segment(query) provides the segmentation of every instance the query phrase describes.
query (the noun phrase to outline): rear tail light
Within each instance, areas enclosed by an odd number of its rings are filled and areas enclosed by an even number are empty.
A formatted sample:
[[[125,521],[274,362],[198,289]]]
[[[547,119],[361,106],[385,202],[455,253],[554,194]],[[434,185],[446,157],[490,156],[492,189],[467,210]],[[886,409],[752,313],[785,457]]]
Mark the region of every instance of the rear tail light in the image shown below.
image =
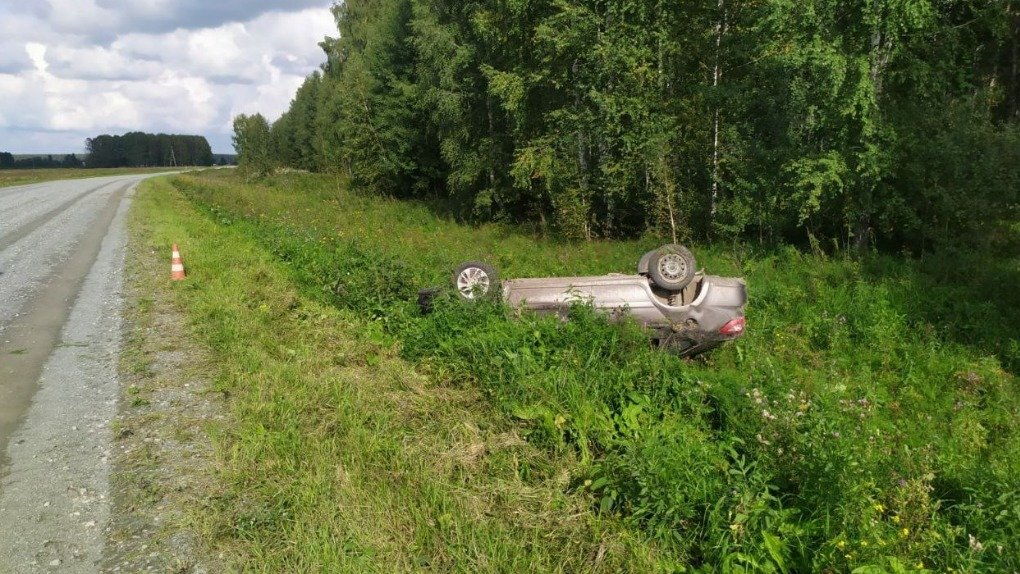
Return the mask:
[[[728,322],[721,328],[719,332],[724,335],[731,336],[739,336],[743,334],[746,326],[746,322],[744,317],[738,317]]]

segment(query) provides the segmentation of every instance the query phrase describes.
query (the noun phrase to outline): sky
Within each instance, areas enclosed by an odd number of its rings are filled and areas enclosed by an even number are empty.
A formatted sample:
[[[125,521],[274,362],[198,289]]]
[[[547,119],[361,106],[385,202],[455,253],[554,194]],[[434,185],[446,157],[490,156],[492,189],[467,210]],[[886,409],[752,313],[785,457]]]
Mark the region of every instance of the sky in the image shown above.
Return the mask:
[[[15,153],[82,153],[86,138],[102,134],[120,135],[129,131],[206,135],[215,153],[233,153],[231,138],[233,116],[260,112],[272,121],[285,111],[303,79],[326,60],[318,44],[324,37],[338,35],[330,9],[333,0],[0,0],[0,151]]]

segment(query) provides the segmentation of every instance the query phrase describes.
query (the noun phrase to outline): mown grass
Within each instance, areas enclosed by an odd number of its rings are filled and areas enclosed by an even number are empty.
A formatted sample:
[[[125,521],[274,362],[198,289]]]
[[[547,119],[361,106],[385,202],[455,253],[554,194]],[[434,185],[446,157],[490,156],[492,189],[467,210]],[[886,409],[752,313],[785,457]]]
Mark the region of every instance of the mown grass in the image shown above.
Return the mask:
[[[694,246],[700,262],[714,274],[742,274],[750,283],[749,332],[745,339],[692,362],[654,351],[636,327],[613,327],[583,307],[566,323],[526,316],[513,320],[497,305],[464,306],[445,299],[428,318],[417,315],[413,298],[418,287],[448,283],[451,269],[464,259],[488,259],[509,276],[625,272],[656,240],[575,244],[546,240],[502,226],[467,227],[439,217],[423,205],[358,196],[328,177],[294,174],[273,178],[260,185],[243,185],[229,174],[174,177],[173,186],[206,214],[211,228],[259,242],[286,271],[286,283],[301,297],[372,327],[379,355],[411,362],[428,384],[452,393],[481,393],[486,399],[465,405],[463,413],[499,411],[499,424],[525,438],[536,454],[506,466],[522,487],[549,487],[600,516],[595,525],[626,524],[632,540],[650,538],[656,550],[643,554],[664,570],[753,571],[1017,570],[1020,539],[1020,403],[1014,374],[1020,365],[1020,297],[1012,287],[1020,277],[1015,238],[1004,238],[1000,254],[949,253],[911,261],[876,254],[863,260],[804,253],[792,248],[752,250],[738,246]],[[549,544],[546,564],[564,564],[563,545]],[[307,335],[307,328],[275,334],[281,346]],[[263,409],[278,409],[288,398],[267,390]],[[426,437],[426,431],[411,424],[409,434]],[[595,567],[583,559],[569,567]],[[295,428],[294,441],[308,437]]]
[[[87,169],[69,168],[0,170],[0,188],[19,185],[24,185],[66,179],[78,179],[119,175],[163,173],[177,170],[165,168],[107,168]]]
[[[361,313],[325,304],[302,292],[288,266],[256,242],[259,226],[245,222],[227,225],[196,210],[164,179],[143,183],[135,200],[136,240],[161,257],[172,242],[181,245],[190,277],[171,291],[200,342],[209,347],[219,365],[215,388],[229,397],[230,420],[215,432],[222,464],[218,487],[194,513],[209,538],[240,570],[270,572],[370,572],[421,571],[499,572],[548,571],[646,572],[655,570],[658,549],[643,536],[632,534],[619,521],[600,519],[587,509],[587,497],[571,492],[563,458],[532,446],[520,437],[520,429],[491,408],[476,389],[438,384],[400,357],[381,323]]]

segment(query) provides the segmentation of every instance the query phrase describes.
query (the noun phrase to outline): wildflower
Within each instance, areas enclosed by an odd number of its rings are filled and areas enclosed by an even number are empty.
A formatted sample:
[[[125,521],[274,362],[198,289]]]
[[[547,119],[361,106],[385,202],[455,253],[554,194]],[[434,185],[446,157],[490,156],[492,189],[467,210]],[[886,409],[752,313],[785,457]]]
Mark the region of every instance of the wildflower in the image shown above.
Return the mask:
[[[894,515],[891,519],[894,524],[899,524],[901,521],[901,517],[898,515]]]
[[[975,552],[979,552],[983,551],[983,544],[971,534],[968,534],[969,542],[969,546],[971,550]]]
[[[907,537],[910,533],[910,529],[906,527],[904,527],[900,532],[901,536],[903,537]]]
[[[916,568],[919,569],[924,569],[925,567],[924,563],[920,561],[916,564]]]
[[[868,541],[866,540],[862,540],[860,544],[862,548],[863,547],[867,547],[868,545]]]
[[[840,550],[844,549],[846,545],[846,541],[841,539],[836,544],[837,548],[841,549]]]
[[[878,513],[884,513],[885,509],[884,505],[880,503],[876,503],[873,507]]]

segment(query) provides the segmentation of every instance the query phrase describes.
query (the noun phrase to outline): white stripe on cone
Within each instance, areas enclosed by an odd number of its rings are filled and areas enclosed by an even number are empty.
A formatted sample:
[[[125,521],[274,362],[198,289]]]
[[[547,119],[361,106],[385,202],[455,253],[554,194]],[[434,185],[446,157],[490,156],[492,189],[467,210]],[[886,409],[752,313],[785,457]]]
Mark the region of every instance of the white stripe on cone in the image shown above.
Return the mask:
[[[172,280],[177,281],[184,280],[186,276],[185,270],[178,246],[175,243],[172,247],[171,278]]]

